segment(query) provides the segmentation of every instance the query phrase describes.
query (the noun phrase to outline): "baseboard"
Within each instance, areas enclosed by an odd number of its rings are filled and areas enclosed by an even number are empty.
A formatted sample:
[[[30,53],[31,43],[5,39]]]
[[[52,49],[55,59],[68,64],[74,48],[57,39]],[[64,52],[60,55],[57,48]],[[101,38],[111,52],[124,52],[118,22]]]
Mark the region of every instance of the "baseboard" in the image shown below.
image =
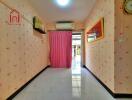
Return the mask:
[[[46,67],[38,73],[26,83],[22,86],[10,96],[5,100],[11,100],[18,94],[27,86],[37,77],[44,71],[51,66],[49,65]]]
[[[93,72],[88,69],[88,66],[87,68],[84,64],[83,67],[89,71],[92,75],[93,77],[94,75],[94,77],[106,90],[111,94],[113,98],[132,98],[132,94],[127,94],[121,93],[123,94],[119,93],[115,93],[102,82]]]

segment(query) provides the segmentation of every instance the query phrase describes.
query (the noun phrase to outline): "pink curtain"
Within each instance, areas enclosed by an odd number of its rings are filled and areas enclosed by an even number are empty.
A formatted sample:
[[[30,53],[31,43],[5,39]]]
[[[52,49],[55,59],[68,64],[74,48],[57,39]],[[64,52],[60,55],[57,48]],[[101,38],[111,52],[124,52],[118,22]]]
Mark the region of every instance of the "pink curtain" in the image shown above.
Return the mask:
[[[50,56],[51,66],[55,68],[69,68],[71,67],[72,55],[72,31],[52,31],[49,33],[50,41]]]

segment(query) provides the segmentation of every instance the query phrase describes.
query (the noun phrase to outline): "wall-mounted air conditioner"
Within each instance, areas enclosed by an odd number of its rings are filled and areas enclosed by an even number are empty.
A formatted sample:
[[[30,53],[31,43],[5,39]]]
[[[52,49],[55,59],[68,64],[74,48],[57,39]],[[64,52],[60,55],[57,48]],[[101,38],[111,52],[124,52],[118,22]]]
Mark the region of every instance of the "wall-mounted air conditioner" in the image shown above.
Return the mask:
[[[60,21],[56,23],[56,29],[59,30],[73,30],[75,27],[74,23],[70,21]]]

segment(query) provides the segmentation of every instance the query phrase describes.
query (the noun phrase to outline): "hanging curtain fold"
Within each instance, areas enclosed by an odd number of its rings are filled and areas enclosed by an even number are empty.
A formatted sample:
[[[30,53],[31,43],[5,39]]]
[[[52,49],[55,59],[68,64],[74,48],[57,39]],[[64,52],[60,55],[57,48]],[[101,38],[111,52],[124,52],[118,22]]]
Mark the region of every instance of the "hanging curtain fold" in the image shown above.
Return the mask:
[[[71,67],[72,55],[72,31],[51,31],[50,33],[49,31],[50,49],[50,56],[51,66],[55,68],[69,68]]]

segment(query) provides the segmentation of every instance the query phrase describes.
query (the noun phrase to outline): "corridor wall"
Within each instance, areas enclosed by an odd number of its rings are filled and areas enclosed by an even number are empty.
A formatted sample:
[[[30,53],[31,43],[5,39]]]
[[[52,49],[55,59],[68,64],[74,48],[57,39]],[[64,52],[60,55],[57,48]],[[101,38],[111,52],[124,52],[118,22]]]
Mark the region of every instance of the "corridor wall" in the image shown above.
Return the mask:
[[[85,65],[109,88],[113,93],[126,94],[132,94],[132,66],[131,68],[132,62],[132,44],[131,46],[132,40],[132,15],[126,13],[123,8],[124,0],[98,0],[94,6],[93,10],[91,12],[88,17],[86,21],[85,40]],[[90,43],[87,42],[87,33],[92,26],[102,17],[104,18],[104,38],[100,40]]]
[[[95,5],[88,17],[86,22],[85,39],[85,58],[86,66],[108,87],[114,92],[114,0],[97,0]],[[88,43],[87,40],[87,33],[93,26],[94,25],[98,22],[100,18],[101,18],[104,17],[104,37],[106,37],[102,39],[94,42],[92,43]]]
[[[115,55],[115,92],[118,93],[125,93],[132,94],[132,43],[131,45],[132,41],[132,15],[125,13],[123,8],[124,0],[115,0],[115,53],[114,51]]]
[[[48,37],[47,34],[45,34],[43,35],[34,30],[33,29],[32,22],[32,18],[35,16],[39,16],[34,9],[30,5],[27,0],[0,0],[0,100],[4,100],[17,90],[29,80],[39,72],[46,67],[49,63],[48,55],[49,53]],[[24,18],[21,18],[21,20],[20,25],[11,25],[9,22],[9,18],[11,10],[8,7],[8,6],[14,8],[12,9],[16,9]],[[4,4],[1,3],[3,2]]]

